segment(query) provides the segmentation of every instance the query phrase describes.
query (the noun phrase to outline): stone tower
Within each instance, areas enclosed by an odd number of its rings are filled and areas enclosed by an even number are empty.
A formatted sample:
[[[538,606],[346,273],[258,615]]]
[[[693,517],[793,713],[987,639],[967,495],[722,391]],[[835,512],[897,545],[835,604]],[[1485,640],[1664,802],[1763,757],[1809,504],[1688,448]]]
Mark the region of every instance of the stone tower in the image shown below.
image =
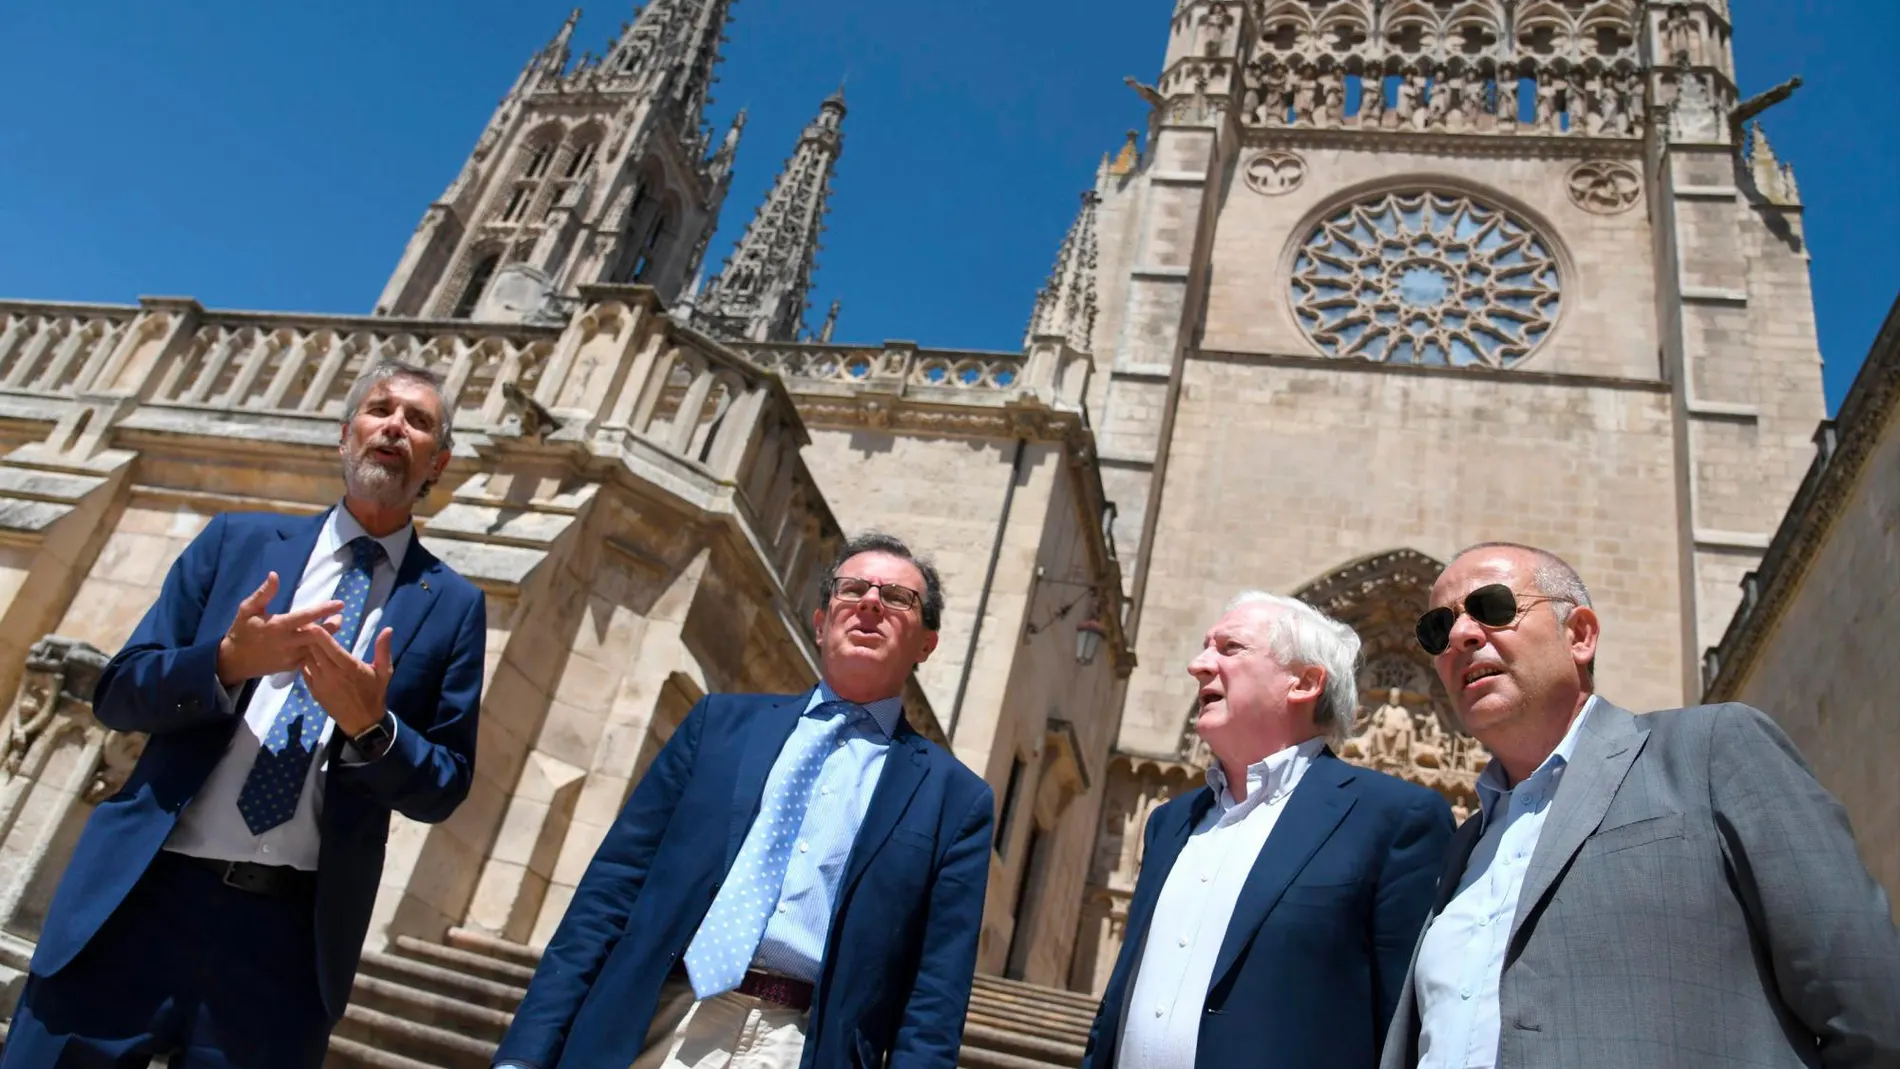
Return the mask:
[[[1228,596],[1247,586],[1302,596],[1357,627],[1367,647],[1360,687],[1369,732],[1353,743],[1357,758],[1431,784],[1468,805],[1470,775],[1483,758],[1443,732],[1444,695],[1408,632],[1439,566],[1465,544],[1499,538],[1548,546],[1579,568],[1606,623],[1598,681],[1618,703],[1649,710],[1696,698],[1702,649],[1715,643],[1814,453],[1809,438],[1824,409],[1800,207],[1791,172],[1742,122],[1785,94],[1738,100],[1726,2],[1643,3],[1638,0],[1178,0],[1157,84],[1131,82],[1150,107],[1148,130],[1101,170],[1084,212],[1098,261],[1085,287],[1097,374],[1090,397],[1121,558],[1132,561],[1130,622],[1138,648],[1103,817],[1085,925],[1071,982],[1091,987],[1129,886],[1146,808],[1198,777],[1193,684],[1183,667]]]
[[[603,58],[588,52],[573,62],[570,49],[578,8],[550,44],[532,57],[491,117],[461,172],[424,215],[375,308],[378,315],[515,320],[558,318],[565,300],[585,283],[645,283],[671,302],[697,270],[726,194],[744,115],[716,143],[704,119],[731,0],[651,0],[621,32]]]
[[[722,338],[755,341],[799,341],[828,205],[831,178],[842,152],[842,122],[847,110],[841,90],[823,101],[818,115],[804,128],[797,146],[721,271],[696,298],[691,320],[702,329]]]

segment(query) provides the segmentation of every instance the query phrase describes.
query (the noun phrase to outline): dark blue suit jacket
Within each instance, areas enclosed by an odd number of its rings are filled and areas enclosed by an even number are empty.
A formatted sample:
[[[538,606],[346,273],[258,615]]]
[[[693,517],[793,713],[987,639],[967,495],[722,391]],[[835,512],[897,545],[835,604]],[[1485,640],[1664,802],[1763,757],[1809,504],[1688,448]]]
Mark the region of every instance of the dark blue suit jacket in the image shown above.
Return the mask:
[[[642,777],[583,877],[495,1058],[545,1069],[593,1069],[631,1064],[642,1047],[664,980],[686,951],[761,806],[766,777],[805,708],[808,693],[797,695],[716,695],[700,700]],[[988,870],[994,807],[992,791],[982,779],[901,720],[840,885],[807,1029],[802,1066],[823,1069],[883,1066],[955,1068],[973,976]]]
[[[1375,1069],[1453,829],[1450,807],[1435,792],[1350,764],[1323,750],[1298,783],[1256,860],[1231,916],[1205,999],[1196,1053],[1196,1066],[1223,1069],[1273,1066],[1277,1069]],[[1163,884],[1193,830],[1216,801],[1213,791],[1205,786],[1157,808],[1147,826],[1144,859],[1129,910],[1124,941],[1090,1036],[1084,1069],[1114,1069],[1127,1002]]]
[[[223,514],[214,518],[171,567],[158,600],[104,671],[95,690],[94,713],[110,729],[150,733],[149,743],[123,789],[96,807],[54,896],[30,969],[50,977],[74,959],[138,881],[228,746],[255,682],[246,685],[234,712],[223,712],[216,673],[217,650],[241,603],[274,569],[281,581],[269,612],[287,612],[327,514],[302,518],[260,513]],[[486,633],[484,602],[478,590],[427,551],[417,539],[408,548],[383,614],[383,625],[392,628],[393,671],[385,704],[401,722],[392,748],[378,761],[350,766],[335,759],[341,733],[333,732],[324,798],[314,922],[320,989],[330,1016],[340,1017],[347,1002],[378,888],[391,810],[422,822],[441,822],[463,801],[471,782]]]

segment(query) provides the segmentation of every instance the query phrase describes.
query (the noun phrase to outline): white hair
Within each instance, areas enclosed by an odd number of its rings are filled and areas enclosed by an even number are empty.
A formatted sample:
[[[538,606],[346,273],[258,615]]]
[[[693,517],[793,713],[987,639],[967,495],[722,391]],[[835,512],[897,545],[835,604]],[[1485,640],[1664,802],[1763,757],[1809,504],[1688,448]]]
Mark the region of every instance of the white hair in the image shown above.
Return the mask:
[[[1291,669],[1319,666],[1326,674],[1314,714],[1315,725],[1323,729],[1330,744],[1336,748],[1346,742],[1357,718],[1357,672],[1362,640],[1350,627],[1329,617],[1303,600],[1249,589],[1236,595],[1225,607],[1228,612],[1248,604],[1265,604],[1280,611],[1272,613],[1265,638],[1269,649],[1282,666]]]

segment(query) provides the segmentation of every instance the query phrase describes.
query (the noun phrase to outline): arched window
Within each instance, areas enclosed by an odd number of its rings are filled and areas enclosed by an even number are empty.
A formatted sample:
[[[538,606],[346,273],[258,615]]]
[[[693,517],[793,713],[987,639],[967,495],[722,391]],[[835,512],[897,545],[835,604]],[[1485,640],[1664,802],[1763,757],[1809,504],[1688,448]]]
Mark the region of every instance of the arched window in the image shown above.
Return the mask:
[[[660,243],[667,229],[668,221],[663,210],[656,214],[644,241],[640,246],[632,269],[631,282],[647,282],[651,274],[657,269]]]
[[[567,179],[574,179],[582,176],[594,161],[598,146],[598,142],[587,142],[576,147],[570,158],[563,177]]]
[[[554,149],[553,143],[544,143],[534,148],[533,153],[524,172],[523,178],[534,179],[542,177],[546,172],[552,160]]]
[[[451,314],[452,318],[465,319],[471,316],[485,288],[498,266],[500,258],[500,253],[492,253],[479,261],[471,272],[463,293]]]

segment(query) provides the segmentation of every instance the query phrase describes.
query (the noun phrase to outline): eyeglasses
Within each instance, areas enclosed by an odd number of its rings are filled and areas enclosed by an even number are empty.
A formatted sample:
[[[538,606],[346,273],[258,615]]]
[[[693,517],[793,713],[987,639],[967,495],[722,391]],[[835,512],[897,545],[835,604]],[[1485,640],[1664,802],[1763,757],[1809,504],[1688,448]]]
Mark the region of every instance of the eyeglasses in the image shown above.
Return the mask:
[[[1461,608],[1443,607],[1434,608],[1419,617],[1416,627],[1416,639],[1428,655],[1436,656],[1449,649],[1451,633],[1460,615],[1468,615],[1477,623],[1489,629],[1503,629],[1513,626],[1532,604],[1547,601],[1573,601],[1569,598],[1538,595],[1520,595],[1506,584],[1492,584],[1477,588],[1467,595]]]
[[[828,596],[845,603],[855,603],[861,601],[871,590],[876,589],[881,603],[897,610],[907,611],[920,607],[924,596],[914,589],[894,583],[876,583],[859,577],[835,576],[827,582]]]

